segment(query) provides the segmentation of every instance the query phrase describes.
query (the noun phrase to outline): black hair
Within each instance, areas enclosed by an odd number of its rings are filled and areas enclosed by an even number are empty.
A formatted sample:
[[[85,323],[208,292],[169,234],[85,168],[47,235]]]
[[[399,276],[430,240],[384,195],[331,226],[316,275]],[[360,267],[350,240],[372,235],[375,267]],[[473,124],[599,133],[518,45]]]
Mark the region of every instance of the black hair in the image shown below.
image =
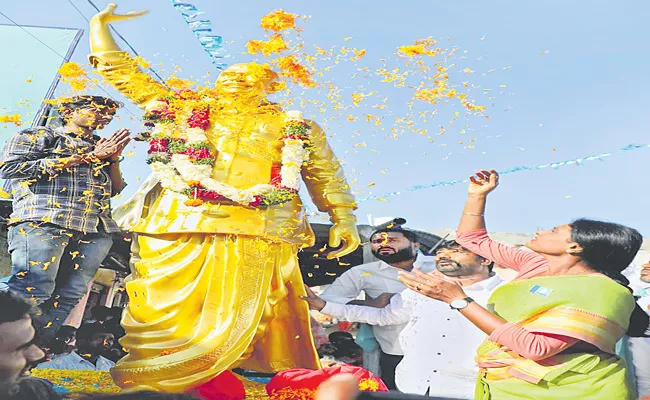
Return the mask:
[[[91,308],[91,316],[96,319],[99,320],[103,321],[107,319],[111,313],[110,308],[101,305],[97,305]]]
[[[123,308],[114,306],[114,307],[109,308],[108,315],[119,320],[121,317],[123,313]]]
[[[329,357],[335,358],[337,354],[338,350],[338,349],[335,344],[329,342],[321,345],[317,350],[317,352],[320,358]]]
[[[355,342],[353,336],[349,332],[341,331],[337,331],[330,334],[329,337],[330,342],[326,343],[319,347],[318,352],[320,357],[330,356],[338,360],[347,357],[355,358],[361,355],[363,351],[361,347]]]
[[[71,335],[72,334],[77,332],[77,328],[73,326],[69,325],[62,325],[57,332],[55,336],[55,337],[60,338],[64,338]]]
[[[99,334],[112,334],[103,324],[95,323],[85,323],[80,326],[77,331],[77,341],[89,341],[94,335]]]
[[[354,339],[353,335],[351,333],[344,331],[337,331],[330,333],[328,336],[329,341],[333,343],[349,340],[353,341]]]
[[[68,344],[64,341],[74,334],[76,334],[77,329],[73,326],[69,325],[64,325],[59,328],[50,344],[50,350],[54,355],[63,354],[68,348]]]
[[[409,241],[413,243],[417,243],[418,241],[418,237],[416,233],[412,231],[398,227],[392,227],[390,228],[382,228],[375,231],[371,234],[370,238],[371,238],[377,234],[382,233],[389,233],[394,232],[403,234]]]
[[[485,259],[486,260],[490,261],[490,264],[487,266],[490,273],[493,271],[494,263],[494,261],[488,259],[477,254],[466,248],[454,240],[446,240],[448,241],[444,241],[441,245],[437,247],[435,251],[437,252],[443,249],[447,249],[458,248],[458,247],[462,248],[468,252],[475,254],[477,258]]]
[[[66,127],[67,121],[62,112],[65,110],[72,111],[80,108],[92,106],[103,111],[104,108],[113,109],[118,109],[122,107],[122,103],[106,97],[100,96],[84,95],[86,96],[78,96],[62,101],[58,108],[58,112],[60,116],[61,124]]]
[[[122,103],[107,97],[99,96],[87,95],[82,96],[76,96],[70,99],[61,102],[59,109],[65,109],[72,110],[84,107],[92,106],[98,108],[98,109],[109,108],[117,109],[122,107],[124,105]]]
[[[27,299],[10,291],[0,291],[0,311],[0,324],[3,323],[13,322],[21,320],[27,315],[31,317],[35,314],[36,310],[34,304]]]
[[[570,224],[571,232],[571,240],[582,247],[582,251],[578,256],[584,264],[593,270],[605,275],[632,291],[629,287],[629,281],[622,273],[633,261],[643,242],[643,237],[637,230],[619,224],[585,219],[578,219]],[[633,337],[643,337],[650,324],[650,317],[637,303],[631,316],[627,335]]]

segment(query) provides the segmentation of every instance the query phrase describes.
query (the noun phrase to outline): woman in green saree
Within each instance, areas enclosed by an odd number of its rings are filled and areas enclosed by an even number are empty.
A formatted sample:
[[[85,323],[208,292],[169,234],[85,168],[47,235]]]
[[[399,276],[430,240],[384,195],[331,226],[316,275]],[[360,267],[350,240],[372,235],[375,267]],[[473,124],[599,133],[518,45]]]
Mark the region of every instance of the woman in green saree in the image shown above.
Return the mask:
[[[456,241],[464,247],[503,266],[518,271],[517,278],[493,292],[487,310],[473,302],[460,287],[435,274],[400,272],[402,281],[411,289],[429,297],[448,303],[489,336],[477,351],[477,362],[480,370],[477,382],[476,399],[557,399],[564,398],[626,400],[634,396],[626,386],[624,361],[615,355],[615,344],[626,334],[630,336],[644,336],[649,324],[648,315],[637,306],[622,271],[632,262],[642,243],[642,236],[635,230],[621,225],[583,219],[545,231],[540,231],[526,246],[530,251],[511,247],[492,241],[486,233],[484,215],[487,194],[497,187],[499,177],[495,171],[481,171],[470,178],[469,195],[457,232]]]

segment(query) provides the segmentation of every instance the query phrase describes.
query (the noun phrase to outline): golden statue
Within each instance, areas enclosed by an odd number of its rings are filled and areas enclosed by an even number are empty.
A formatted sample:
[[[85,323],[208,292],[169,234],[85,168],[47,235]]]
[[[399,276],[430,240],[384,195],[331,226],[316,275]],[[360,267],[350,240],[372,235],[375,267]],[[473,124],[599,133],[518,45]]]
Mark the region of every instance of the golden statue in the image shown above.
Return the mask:
[[[252,196],[250,187],[269,188],[269,178],[285,156],[282,145],[283,128],[292,117],[264,99],[276,83],[277,75],[267,67],[254,64],[236,64],[223,71],[205,99],[210,108],[209,124],[204,130],[214,162],[202,184],[206,187],[224,187],[236,194],[223,201],[219,196],[197,208],[191,199],[201,185],[180,179],[170,183],[154,173],[145,182],[137,194],[113,213],[117,220],[134,234],[131,273],[126,282],[129,304],[122,321],[127,334],[120,342],[130,353],[111,371],[116,383],[124,389],[185,392],[211,380],[223,371],[237,367],[264,372],[273,372],[293,368],[320,368],[310,329],[310,319],[307,304],[299,298],[305,294],[297,256],[298,248],[314,245],[314,237],[299,197],[291,193],[283,200],[260,205],[261,196]],[[335,247],[345,242],[341,249],[327,256],[331,258],[351,253],[360,244],[353,211],[357,207],[341,168],[326,140],[324,132],[312,121],[302,121],[309,129],[308,156],[296,179],[302,178],[319,210],[328,212],[331,218],[330,245]],[[91,62],[105,79],[136,104],[148,110],[154,109],[172,92],[140,69],[137,62],[119,48],[110,33],[110,23],[137,17],[147,12],[113,13],[117,5],[111,4],[90,21]],[[179,183],[190,188],[188,197],[173,188]],[[172,124],[170,130],[182,135],[183,128]],[[174,159],[180,162],[194,159],[181,154]],[[203,165],[191,164],[198,171]],[[167,164],[153,163],[164,169]]]

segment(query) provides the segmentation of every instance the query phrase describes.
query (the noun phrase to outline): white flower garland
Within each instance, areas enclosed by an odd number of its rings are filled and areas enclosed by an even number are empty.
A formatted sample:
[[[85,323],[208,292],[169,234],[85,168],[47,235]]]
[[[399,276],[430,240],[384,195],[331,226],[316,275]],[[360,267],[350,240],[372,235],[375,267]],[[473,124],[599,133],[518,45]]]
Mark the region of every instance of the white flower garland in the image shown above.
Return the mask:
[[[305,139],[293,137],[285,137],[281,157],[280,182],[277,186],[270,184],[259,184],[247,189],[239,189],[211,177],[213,165],[195,164],[187,154],[172,154],[169,163],[157,161],[151,163],[154,175],[159,179],[162,187],[181,194],[192,188],[188,183],[192,181],[197,182],[205,189],[216,193],[234,202],[244,205],[248,205],[256,201],[256,197],[266,195],[278,190],[287,189],[298,192],[300,185],[302,164],[309,159],[309,151],[305,146]],[[164,137],[184,139],[188,144],[205,142],[209,141],[204,131],[199,128],[179,127],[167,124],[156,124],[152,134]],[[294,122],[304,123],[300,112],[287,112],[287,123]],[[227,130],[223,126],[213,128]]]

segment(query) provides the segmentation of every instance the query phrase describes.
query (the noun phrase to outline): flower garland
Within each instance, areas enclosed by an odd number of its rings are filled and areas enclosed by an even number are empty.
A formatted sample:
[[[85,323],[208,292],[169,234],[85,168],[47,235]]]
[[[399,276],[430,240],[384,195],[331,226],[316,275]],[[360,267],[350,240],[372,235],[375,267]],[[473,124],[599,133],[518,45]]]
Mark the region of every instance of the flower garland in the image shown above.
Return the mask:
[[[340,364],[335,366],[327,367],[317,370],[303,369],[299,368],[286,370],[278,372],[269,382],[266,386],[266,390],[271,400],[312,400],[316,397],[316,393],[323,383],[333,376],[341,374],[350,374],[357,380],[359,390],[374,392],[387,392],[388,389],[381,379],[363,368],[345,364]]]
[[[45,379],[51,382],[57,392],[64,393],[119,393],[120,389],[113,381],[109,372],[105,371],[75,370],[36,369],[35,369],[30,372],[32,377]]]
[[[295,388],[288,387],[273,391],[269,396],[269,400],[315,400],[317,389],[303,388]],[[362,391],[375,392],[379,391],[379,384],[371,379],[362,379],[359,381],[358,388]]]
[[[300,187],[300,174],[302,166],[309,158],[309,135],[311,128],[302,118],[300,112],[292,111],[286,113],[287,119],[284,129],[281,164],[273,166],[269,183],[256,185],[246,189],[237,188],[212,178],[212,169],[216,158],[205,133],[210,126],[210,108],[198,94],[188,90],[182,90],[169,97],[153,103],[147,110],[144,118],[146,123],[154,128],[148,152],[148,162],[164,188],[186,196],[185,204],[189,206],[201,206],[206,202],[214,202],[227,201],[250,207],[257,208],[286,203],[296,196]],[[226,130],[225,126],[213,126],[213,128]]]

